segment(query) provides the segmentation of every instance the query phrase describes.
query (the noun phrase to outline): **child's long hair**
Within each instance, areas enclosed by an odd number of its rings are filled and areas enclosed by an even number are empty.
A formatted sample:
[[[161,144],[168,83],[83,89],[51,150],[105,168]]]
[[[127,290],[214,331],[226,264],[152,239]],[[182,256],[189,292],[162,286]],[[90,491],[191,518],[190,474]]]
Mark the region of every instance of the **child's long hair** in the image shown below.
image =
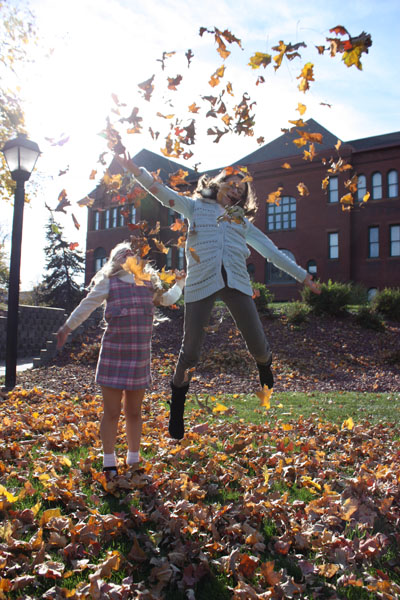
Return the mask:
[[[89,285],[90,288],[97,284],[101,279],[114,277],[122,274],[126,272],[122,266],[126,261],[128,256],[132,254],[132,247],[129,241],[125,241],[116,245],[111,251],[108,259],[101,269],[94,275]],[[148,263],[147,263],[143,271],[151,275],[150,282],[154,291],[161,290],[162,286],[161,281],[156,270]]]
[[[206,174],[201,177],[198,181],[194,196],[198,198],[202,197],[217,200],[217,195],[221,185],[223,183],[232,175],[236,175],[243,178],[247,175],[238,169],[236,172],[229,174],[224,170],[223,170],[215,176],[211,178]],[[255,191],[250,181],[245,181],[246,190],[237,205],[242,207],[248,220],[252,222],[256,215],[258,207],[258,203]]]

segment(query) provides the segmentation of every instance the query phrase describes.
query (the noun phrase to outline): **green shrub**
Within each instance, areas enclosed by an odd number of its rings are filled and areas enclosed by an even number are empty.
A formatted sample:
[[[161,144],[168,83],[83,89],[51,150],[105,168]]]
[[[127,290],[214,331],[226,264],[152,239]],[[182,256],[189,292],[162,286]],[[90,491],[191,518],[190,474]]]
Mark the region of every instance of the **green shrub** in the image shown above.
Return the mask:
[[[273,302],[274,298],[274,294],[262,283],[253,281],[251,284],[253,289],[254,295],[254,299],[258,312],[269,312],[269,304]]]
[[[328,283],[321,283],[321,294],[319,295],[313,293],[308,287],[304,287],[302,291],[302,299],[311,309],[316,314],[323,314],[323,313],[335,316],[343,315],[346,311],[346,305],[349,304],[351,297],[351,285],[347,283],[335,282],[329,279]]]
[[[372,304],[373,308],[379,313],[391,320],[400,321],[400,288],[386,288],[377,293],[373,299]]]
[[[356,322],[361,326],[365,328],[370,329],[377,331],[385,331],[385,326],[383,321],[379,314],[369,307],[363,306],[358,311],[356,315]]]
[[[348,304],[357,305],[364,305],[368,304],[368,291],[366,287],[359,283],[351,283],[351,287],[350,298]]]
[[[289,323],[293,325],[299,325],[305,322],[311,309],[307,305],[299,301],[295,301],[288,305],[285,311],[286,316]]]

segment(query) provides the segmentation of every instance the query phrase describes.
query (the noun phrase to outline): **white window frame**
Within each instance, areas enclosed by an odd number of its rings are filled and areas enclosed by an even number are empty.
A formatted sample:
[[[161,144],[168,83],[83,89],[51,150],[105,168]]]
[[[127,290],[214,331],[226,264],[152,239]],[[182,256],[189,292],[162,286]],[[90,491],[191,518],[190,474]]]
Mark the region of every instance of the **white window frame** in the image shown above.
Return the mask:
[[[328,243],[329,255],[329,259],[334,260],[338,260],[339,258],[339,233],[337,232],[329,232],[328,235]]]
[[[393,169],[388,172],[387,176],[388,196],[390,198],[394,198],[398,197],[398,174],[397,170]]]
[[[393,257],[400,257],[400,225],[391,225],[390,228],[390,256]]]
[[[380,247],[379,246],[379,226],[370,226],[368,229],[368,258],[379,258]]]
[[[383,195],[382,178],[382,174],[378,171],[374,173],[373,172],[371,182],[372,180],[372,199],[374,200],[378,200],[382,199]]]
[[[339,181],[337,176],[333,176],[329,178],[328,193],[329,204],[330,203],[335,203],[339,202]]]

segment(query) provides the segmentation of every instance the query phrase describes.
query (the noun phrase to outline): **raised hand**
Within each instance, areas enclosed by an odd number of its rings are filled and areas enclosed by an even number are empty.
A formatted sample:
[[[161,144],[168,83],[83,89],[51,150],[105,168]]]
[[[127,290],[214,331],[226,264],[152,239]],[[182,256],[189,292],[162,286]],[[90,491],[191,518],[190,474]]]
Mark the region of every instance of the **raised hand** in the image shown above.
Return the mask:
[[[318,295],[321,294],[320,284],[318,282],[314,282],[311,275],[308,273],[303,283],[306,286],[314,293]]]

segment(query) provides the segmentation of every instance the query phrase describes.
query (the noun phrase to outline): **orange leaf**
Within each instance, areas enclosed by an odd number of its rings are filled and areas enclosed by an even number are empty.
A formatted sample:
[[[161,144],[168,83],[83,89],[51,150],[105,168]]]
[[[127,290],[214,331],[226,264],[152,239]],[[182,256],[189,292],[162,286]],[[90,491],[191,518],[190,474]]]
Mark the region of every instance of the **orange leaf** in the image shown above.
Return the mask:
[[[199,257],[198,255],[193,248],[189,248],[190,253],[194,260],[198,263],[200,263],[201,262]]]
[[[267,410],[271,409],[270,408],[270,400],[273,393],[273,388],[268,388],[265,384],[263,388],[261,391],[256,392],[257,397],[260,399],[260,406],[265,408]]]
[[[304,183],[300,182],[297,186],[297,188],[301,196],[307,196],[309,195],[309,191],[307,187]]]

